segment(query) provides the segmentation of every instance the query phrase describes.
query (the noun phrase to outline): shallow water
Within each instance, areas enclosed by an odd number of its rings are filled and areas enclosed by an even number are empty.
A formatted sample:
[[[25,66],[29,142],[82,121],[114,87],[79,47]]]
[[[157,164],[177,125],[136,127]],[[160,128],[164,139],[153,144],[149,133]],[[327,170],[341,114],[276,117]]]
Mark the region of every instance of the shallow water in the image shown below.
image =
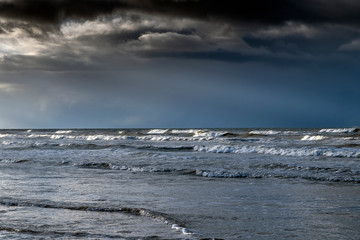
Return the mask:
[[[1,130],[0,138],[0,238],[15,239],[203,239],[209,238],[232,239],[357,239],[360,234],[360,134],[356,128],[342,129],[194,129],[138,129],[12,130]]]

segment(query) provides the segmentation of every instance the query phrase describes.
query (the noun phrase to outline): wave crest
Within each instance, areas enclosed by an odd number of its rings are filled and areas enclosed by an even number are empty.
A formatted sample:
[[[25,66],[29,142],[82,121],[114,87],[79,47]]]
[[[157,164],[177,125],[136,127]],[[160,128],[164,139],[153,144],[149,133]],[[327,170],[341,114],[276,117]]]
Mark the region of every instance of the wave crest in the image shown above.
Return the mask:
[[[236,146],[218,145],[213,146],[194,146],[195,151],[215,153],[253,153],[273,155],[294,156],[299,156],[297,157],[306,156],[318,156],[337,157],[360,158],[360,149],[350,148],[343,148],[317,147],[311,148],[307,147],[299,148],[282,148],[259,146]]]
[[[359,128],[335,128],[331,129],[323,129],[319,130],[319,133],[352,133],[359,132],[360,130]]]

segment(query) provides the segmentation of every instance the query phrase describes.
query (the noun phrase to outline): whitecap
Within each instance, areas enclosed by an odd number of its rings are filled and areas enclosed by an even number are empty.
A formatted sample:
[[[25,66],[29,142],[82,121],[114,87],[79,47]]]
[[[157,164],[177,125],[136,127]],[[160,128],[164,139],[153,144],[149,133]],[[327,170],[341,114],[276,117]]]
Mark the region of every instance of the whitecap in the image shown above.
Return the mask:
[[[280,131],[268,130],[253,130],[255,131],[250,131],[249,134],[258,135],[276,135],[281,133]]]
[[[171,131],[171,133],[176,134],[193,134],[200,130],[193,129],[179,130],[175,129]]]
[[[250,131],[249,134],[256,135],[293,135],[299,133],[296,131],[285,131],[269,130],[252,130],[254,131]]]
[[[190,230],[186,228],[182,227],[181,227],[177,224],[172,224],[172,229],[177,230],[175,231],[180,231],[183,233],[181,234],[188,235],[192,235],[195,233]]]
[[[50,138],[53,139],[63,139],[67,137],[63,135],[62,135],[51,135]]]
[[[306,135],[300,140],[305,141],[316,141],[326,139],[327,137],[319,135],[314,136]]]
[[[14,141],[2,141],[2,143],[0,144],[8,146],[6,145],[12,145],[18,143]]]
[[[106,141],[113,140],[117,140],[122,139],[124,138],[120,136],[106,135],[91,135],[89,136],[85,136],[84,138],[89,141],[100,140],[108,140]]]
[[[58,134],[68,134],[74,132],[71,130],[59,130],[54,133]]]
[[[320,156],[337,157],[360,158],[360,149],[352,148],[343,148],[317,147],[311,148],[307,147],[299,148],[283,148],[260,146],[236,146],[218,145],[213,146],[194,146],[194,150],[196,151],[214,153],[237,153],[239,154],[254,153],[272,155],[295,156]]]
[[[163,134],[167,132],[169,130],[167,129],[153,129],[147,132],[149,134]]]
[[[212,131],[198,130],[197,132],[196,130],[193,136],[197,138],[200,137],[210,138],[214,138],[223,136],[228,133],[227,132],[221,131]]]
[[[50,137],[53,135],[45,134],[31,134],[26,137],[31,138],[37,138],[46,137]]]
[[[18,135],[12,134],[0,134],[0,138],[6,138],[11,137],[15,137]]]
[[[358,132],[359,130],[359,128],[335,128],[331,129],[322,129],[318,131],[321,133],[351,133]]]

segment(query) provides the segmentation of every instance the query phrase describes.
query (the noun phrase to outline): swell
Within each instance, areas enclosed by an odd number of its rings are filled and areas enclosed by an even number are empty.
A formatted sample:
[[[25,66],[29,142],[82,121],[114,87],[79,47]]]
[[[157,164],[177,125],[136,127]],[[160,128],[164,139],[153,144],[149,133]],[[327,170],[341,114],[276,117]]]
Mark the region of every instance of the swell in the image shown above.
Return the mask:
[[[54,231],[49,231],[41,230],[43,231],[36,230],[29,228],[20,228],[12,226],[0,226],[0,231],[3,231],[16,233],[33,235],[47,237],[56,238],[60,237],[73,238],[88,238],[105,239],[103,238],[112,239],[124,239],[128,240],[143,239],[159,239],[155,236],[145,237],[144,238],[132,237],[126,237],[119,235],[96,234],[94,234],[86,232],[76,232]]]
[[[121,207],[114,207],[110,206],[108,207],[93,205],[76,204],[76,203],[55,202],[47,200],[24,200],[9,198],[0,198],[0,205],[11,207],[33,207],[42,208],[59,209],[75,211],[83,211],[100,212],[98,213],[104,212],[124,214],[128,214],[132,216],[141,217],[147,217],[162,222],[167,225],[171,226],[173,230],[181,231],[184,235],[197,235],[196,233],[186,228],[182,224],[178,222],[167,214],[143,208]],[[21,232],[28,233],[38,234],[43,233],[38,231],[34,231],[30,229],[20,229]],[[0,230],[9,231],[15,231],[19,233],[19,229],[14,228],[1,228],[0,226]],[[89,233],[80,233],[87,237]],[[130,237],[128,239],[140,239]],[[143,239],[153,239],[151,238],[147,237]],[[49,232],[48,233],[53,234],[56,232]]]
[[[202,177],[215,178],[267,178],[290,179],[302,179],[314,181],[331,182],[338,182],[360,184],[360,177],[356,176],[341,176],[321,174],[315,175],[317,174],[304,174],[293,172],[269,172],[253,171],[255,172],[247,171],[249,172],[239,171],[207,170],[198,170],[191,172],[191,174]]]
[[[0,205],[11,207],[36,207],[41,208],[60,209],[78,211],[106,212],[119,213],[129,214],[135,216],[141,216],[150,217],[157,220],[162,221],[168,224],[176,224],[175,220],[168,215],[160,212],[150,210],[143,208],[119,207],[106,207],[94,205],[83,205],[74,203],[62,202],[55,202],[48,200],[24,200],[9,198],[0,198]]]
[[[124,166],[115,165],[111,163],[101,162],[92,162],[86,163],[73,164],[74,166],[82,168],[89,168],[113,170],[123,171],[135,173],[156,173],[182,175],[188,175],[200,177],[221,178],[281,178],[285,179],[294,178],[311,180],[316,181],[341,182],[356,183],[360,183],[360,171],[353,170],[349,168],[344,168],[316,166],[306,166],[291,164],[275,163],[250,165],[250,169],[244,170],[234,170],[214,169],[210,170],[202,169],[190,169],[168,168],[144,167],[128,166],[122,165]]]
[[[101,169],[110,170],[117,170],[138,173],[142,172],[143,173],[173,173],[186,174],[186,173],[194,171],[194,170],[179,169],[173,168],[165,168],[149,167],[131,166],[121,165],[117,165],[112,163],[104,162],[98,162],[76,163],[72,163],[67,161],[59,163],[62,164],[67,165],[71,164],[76,167],[83,168]]]
[[[292,148],[270,147],[261,145],[257,146],[245,146],[224,145],[206,146],[202,146],[198,145],[194,146],[194,150],[199,152],[220,153],[231,153],[242,154],[253,153],[271,155],[293,156],[297,157],[312,156],[324,156],[328,157],[349,158],[360,158],[360,149],[356,148],[345,148],[323,147],[308,147]]]
[[[7,163],[5,164],[14,163],[16,164],[27,163],[31,161],[27,159],[0,159],[0,163]]]
[[[194,146],[172,146],[140,145],[118,144],[119,143],[111,144],[107,144],[85,143],[59,143],[37,142],[33,143],[19,142],[15,142],[7,145],[6,150],[17,150],[19,151],[32,149],[51,150],[91,150],[114,149],[133,149],[146,150],[167,151],[165,152],[172,151],[192,151],[194,148]]]

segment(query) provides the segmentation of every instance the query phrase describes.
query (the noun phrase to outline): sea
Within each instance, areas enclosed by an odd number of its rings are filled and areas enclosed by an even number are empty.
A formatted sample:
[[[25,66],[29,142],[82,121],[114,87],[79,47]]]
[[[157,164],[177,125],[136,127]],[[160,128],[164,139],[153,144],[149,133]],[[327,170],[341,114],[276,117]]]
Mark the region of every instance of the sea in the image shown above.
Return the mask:
[[[307,239],[360,239],[360,128],[282,129],[200,129],[38,129],[0,130],[0,239],[122,239],[126,240],[185,239]]]

